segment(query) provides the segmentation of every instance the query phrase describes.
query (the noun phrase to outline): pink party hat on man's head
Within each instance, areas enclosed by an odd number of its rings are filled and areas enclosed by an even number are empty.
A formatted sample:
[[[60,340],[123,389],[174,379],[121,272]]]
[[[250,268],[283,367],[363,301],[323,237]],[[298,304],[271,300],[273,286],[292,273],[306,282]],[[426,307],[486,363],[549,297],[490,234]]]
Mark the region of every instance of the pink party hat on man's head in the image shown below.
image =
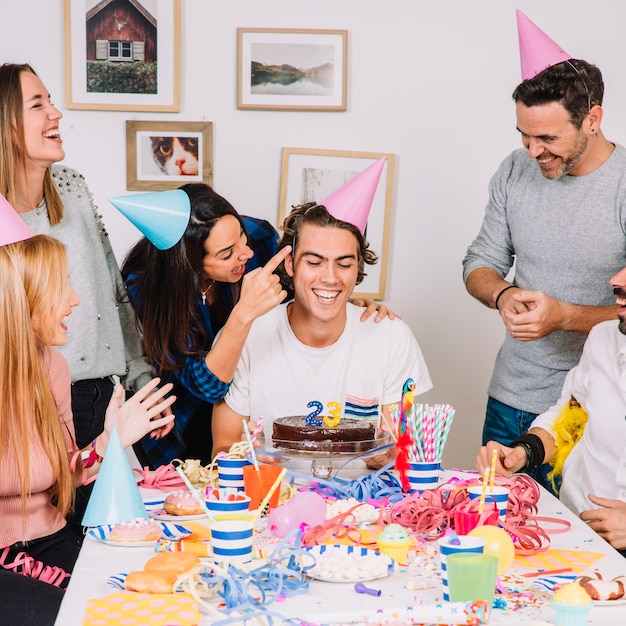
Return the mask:
[[[109,198],[110,202],[138,228],[149,241],[158,249],[165,250],[170,248],[180,241],[188,225],[191,209],[189,197],[185,191],[178,189],[168,191],[154,192]]]
[[[18,214],[5,198],[0,193],[0,245],[2,246],[24,240],[34,236],[34,234],[21,218]]]
[[[323,205],[334,218],[351,224],[357,227],[361,233],[364,233],[369,214],[376,191],[378,183],[386,161],[386,157],[382,157],[317,204]]]
[[[531,79],[547,68],[573,58],[541,30],[518,9],[516,11],[519,41],[521,64],[522,80]]]
[[[83,526],[92,527],[110,525],[139,518],[148,520],[148,515],[127,457],[116,429],[113,429],[105,452],[104,458],[86,508],[82,521]]]

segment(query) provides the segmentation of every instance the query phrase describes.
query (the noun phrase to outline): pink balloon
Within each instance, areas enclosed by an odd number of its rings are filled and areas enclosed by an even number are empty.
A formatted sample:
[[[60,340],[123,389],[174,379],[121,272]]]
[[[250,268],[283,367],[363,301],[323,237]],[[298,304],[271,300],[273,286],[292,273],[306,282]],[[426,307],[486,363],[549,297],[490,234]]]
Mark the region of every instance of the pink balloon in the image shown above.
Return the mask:
[[[272,509],[268,517],[268,528],[273,535],[277,537],[284,537],[290,530],[299,528],[303,524],[310,526],[315,526],[323,523],[326,518],[326,503],[323,497],[316,493],[309,491],[305,491],[297,494],[287,503],[274,509]]]

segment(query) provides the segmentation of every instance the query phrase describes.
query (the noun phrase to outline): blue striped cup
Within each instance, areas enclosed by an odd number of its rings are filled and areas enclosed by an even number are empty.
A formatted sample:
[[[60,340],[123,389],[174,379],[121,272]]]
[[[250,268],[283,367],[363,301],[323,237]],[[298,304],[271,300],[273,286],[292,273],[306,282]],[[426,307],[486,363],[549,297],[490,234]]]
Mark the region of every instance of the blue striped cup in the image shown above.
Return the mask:
[[[443,589],[443,597],[445,601],[450,601],[447,568],[447,558],[450,554],[465,553],[484,553],[485,540],[478,537],[449,535],[438,540],[440,552],[440,560]]]
[[[227,488],[234,487],[240,491],[244,491],[243,471],[244,467],[251,464],[247,459],[237,459],[221,458],[217,457],[218,482],[220,488]]]
[[[242,516],[238,518],[217,520],[210,524],[211,541],[213,553],[213,558],[216,563],[227,562],[249,563],[252,559],[252,554],[254,519],[250,516],[246,517]]]
[[[426,490],[434,489],[437,487],[441,471],[441,462],[408,462],[407,476],[410,484],[409,493]]]
[[[250,497],[236,488],[231,487],[209,490],[205,503],[206,507],[210,514],[215,517],[229,513],[247,513],[249,509]]]
[[[498,509],[499,521],[505,522],[508,503],[508,499],[510,490],[508,488],[500,486],[495,486],[491,487],[487,486],[485,490],[485,502],[495,502],[497,509]],[[480,498],[483,491],[483,485],[473,485],[467,487],[467,491],[471,499]]]

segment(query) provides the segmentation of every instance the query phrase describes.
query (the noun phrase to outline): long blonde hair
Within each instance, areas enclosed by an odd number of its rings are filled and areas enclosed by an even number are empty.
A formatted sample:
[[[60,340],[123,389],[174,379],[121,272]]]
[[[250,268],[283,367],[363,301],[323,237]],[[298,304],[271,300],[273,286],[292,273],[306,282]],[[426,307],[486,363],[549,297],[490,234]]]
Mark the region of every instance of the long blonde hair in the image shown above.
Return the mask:
[[[31,322],[35,315],[42,320],[58,315],[69,287],[68,266],[65,248],[59,241],[44,235],[37,235],[29,239],[0,247],[0,282],[2,294],[0,298],[0,404],[0,458],[8,458],[17,465],[21,483],[22,513],[25,521],[28,499],[31,493],[29,451],[34,432],[38,433],[53,469],[54,481],[51,495],[61,515],[65,516],[72,507],[73,489],[66,444],[56,405],[44,367],[43,356],[48,347],[45,339],[37,335]]]
[[[0,66],[0,191],[14,208],[18,206],[17,189],[24,184],[23,177],[26,170],[26,147],[23,124],[23,101],[20,76],[24,71],[37,75],[30,65],[6,63]],[[52,179],[50,167],[44,176],[43,193],[47,205],[49,218],[51,225],[55,225],[60,222],[63,216],[63,203]]]

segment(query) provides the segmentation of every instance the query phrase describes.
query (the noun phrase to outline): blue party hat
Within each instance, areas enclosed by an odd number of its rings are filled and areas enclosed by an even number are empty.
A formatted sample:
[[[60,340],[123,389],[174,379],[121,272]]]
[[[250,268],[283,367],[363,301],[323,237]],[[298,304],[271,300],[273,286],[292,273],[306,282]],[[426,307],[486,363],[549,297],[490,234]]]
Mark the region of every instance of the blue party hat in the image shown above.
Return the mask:
[[[190,218],[191,208],[189,197],[186,192],[180,189],[139,194],[109,198],[110,202],[141,231],[146,238],[158,249],[165,250],[170,248],[180,241],[187,227]]]
[[[116,429],[112,430],[104,458],[82,520],[82,526],[91,527],[116,524],[138,518],[148,519],[148,515],[144,505],[134,476],[123,448]]]

